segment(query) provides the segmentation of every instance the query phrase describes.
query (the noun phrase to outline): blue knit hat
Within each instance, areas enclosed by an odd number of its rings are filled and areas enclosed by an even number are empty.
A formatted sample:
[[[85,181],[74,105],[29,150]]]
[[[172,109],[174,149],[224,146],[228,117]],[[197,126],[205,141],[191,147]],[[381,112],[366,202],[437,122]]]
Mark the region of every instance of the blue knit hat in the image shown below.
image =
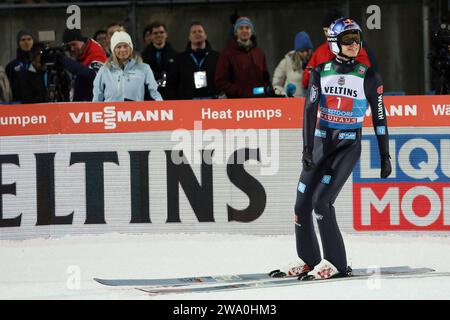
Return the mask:
[[[234,32],[236,32],[240,25],[249,25],[253,35],[254,33],[255,35],[255,29],[253,24],[249,18],[247,17],[239,17],[241,18],[237,19],[235,24],[234,25]]]
[[[310,38],[306,32],[303,31],[298,33],[297,34],[294,41],[294,50],[297,51],[304,49],[313,49],[312,43]]]

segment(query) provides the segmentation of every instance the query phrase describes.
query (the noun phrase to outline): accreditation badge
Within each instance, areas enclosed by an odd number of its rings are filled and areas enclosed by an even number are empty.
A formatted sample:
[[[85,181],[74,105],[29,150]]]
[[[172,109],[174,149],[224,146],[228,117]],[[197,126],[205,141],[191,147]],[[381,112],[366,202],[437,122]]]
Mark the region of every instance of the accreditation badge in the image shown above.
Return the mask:
[[[197,71],[199,72],[194,72],[194,78],[195,88],[198,89],[202,88],[207,87],[207,82],[206,71]]]

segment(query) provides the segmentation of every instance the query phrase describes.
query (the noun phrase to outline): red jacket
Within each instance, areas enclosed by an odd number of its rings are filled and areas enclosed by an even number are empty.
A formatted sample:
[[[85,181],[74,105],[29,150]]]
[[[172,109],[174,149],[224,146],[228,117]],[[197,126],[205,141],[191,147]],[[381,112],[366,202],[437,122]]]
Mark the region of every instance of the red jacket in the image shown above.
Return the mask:
[[[87,39],[86,46],[81,54],[76,60],[86,66],[90,67],[94,69],[99,69],[100,66],[105,63],[107,59],[106,54],[104,50],[99,43],[91,39]]]
[[[307,89],[309,81],[311,69],[312,69],[321,64],[331,60],[334,58],[335,54],[329,49],[328,42],[325,42],[316,49],[313,53],[303,73],[303,77],[302,82],[304,88]],[[355,60],[369,67],[371,66],[369,58],[364,48],[361,48],[359,53]]]
[[[253,88],[258,87],[266,87],[270,85],[270,78],[264,53],[261,49],[255,46],[248,52],[238,46],[237,41],[233,40],[228,43],[227,47],[221,54],[218,60],[215,76],[216,89],[225,93],[228,98],[248,98],[253,97]]]

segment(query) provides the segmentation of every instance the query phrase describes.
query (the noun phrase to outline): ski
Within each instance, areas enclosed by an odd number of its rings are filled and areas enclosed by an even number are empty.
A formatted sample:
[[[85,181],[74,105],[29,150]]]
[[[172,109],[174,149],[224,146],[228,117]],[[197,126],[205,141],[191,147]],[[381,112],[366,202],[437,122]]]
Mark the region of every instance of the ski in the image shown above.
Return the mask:
[[[235,274],[212,276],[200,276],[171,278],[149,279],[142,278],[140,279],[110,279],[94,278],[94,280],[101,284],[109,286],[115,286],[154,287],[183,286],[201,284],[221,284],[225,283],[248,282],[267,280],[276,280],[285,281],[290,278],[272,278],[266,273],[253,273],[251,274]],[[383,267],[378,269],[377,271],[385,274],[389,273],[408,272],[414,269],[408,266],[396,266],[394,267]],[[365,274],[374,269],[353,269],[353,275]]]
[[[434,272],[434,270],[429,268],[415,268],[408,271],[402,271],[398,272],[390,271],[389,272],[363,273],[358,272],[349,277],[333,278],[325,280],[319,280],[299,281],[296,277],[276,279],[278,278],[272,278],[264,280],[258,280],[249,282],[227,283],[197,286],[159,287],[147,287],[135,288],[138,290],[145,292],[150,295],[154,296],[159,295],[173,294],[194,293],[216,292],[247,289],[279,287],[299,285],[322,284],[334,282],[360,280],[369,279],[373,277],[378,277],[382,279],[405,279],[414,278],[450,276],[450,272]]]
[[[224,283],[241,282],[265,280],[272,279],[267,273],[254,273],[250,274],[236,274],[212,276],[201,276],[172,278],[150,279],[108,279],[94,278],[94,280],[101,284],[109,286],[137,286],[156,287],[179,286],[184,286],[196,284],[217,284]]]

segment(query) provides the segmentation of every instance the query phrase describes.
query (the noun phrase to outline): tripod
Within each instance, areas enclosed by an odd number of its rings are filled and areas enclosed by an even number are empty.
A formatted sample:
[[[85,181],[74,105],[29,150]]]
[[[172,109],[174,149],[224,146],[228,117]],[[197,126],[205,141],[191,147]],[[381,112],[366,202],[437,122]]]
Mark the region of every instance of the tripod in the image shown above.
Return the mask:
[[[59,70],[53,67],[48,67],[47,70],[48,81],[47,86],[47,100],[50,102],[58,102],[69,101],[69,89],[67,77],[64,72],[64,70]]]

